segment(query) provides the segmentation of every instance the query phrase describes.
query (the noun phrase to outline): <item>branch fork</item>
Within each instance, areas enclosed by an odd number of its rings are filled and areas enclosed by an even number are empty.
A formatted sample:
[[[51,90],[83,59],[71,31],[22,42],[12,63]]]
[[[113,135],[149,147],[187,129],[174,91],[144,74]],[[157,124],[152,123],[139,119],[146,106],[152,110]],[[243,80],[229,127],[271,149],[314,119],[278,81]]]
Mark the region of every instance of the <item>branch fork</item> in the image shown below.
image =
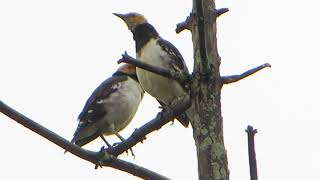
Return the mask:
[[[192,23],[196,22],[194,21],[195,13],[190,13],[190,14],[186,19],[185,21],[181,22],[176,25],[176,30],[175,30],[177,34],[178,34],[184,30],[189,30],[190,32],[192,24]],[[220,9],[216,9],[212,11],[213,15],[214,20],[215,19],[222,15],[223,14],[229,11],[229,9],[227,8],[222,8]]]

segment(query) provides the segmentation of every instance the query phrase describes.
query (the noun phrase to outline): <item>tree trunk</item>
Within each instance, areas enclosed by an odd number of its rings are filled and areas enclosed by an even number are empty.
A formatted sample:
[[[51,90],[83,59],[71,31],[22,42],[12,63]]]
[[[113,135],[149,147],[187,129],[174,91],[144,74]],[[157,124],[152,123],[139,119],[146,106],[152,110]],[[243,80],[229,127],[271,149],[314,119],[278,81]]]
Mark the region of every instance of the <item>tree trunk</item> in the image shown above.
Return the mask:
[[[215,180],[225,180],[229,179],[229,172],[228,168],[227,155],[224,144],[223,129],[223,121],[221,113],[221,105],[220,98],[222,85],[219,71],[220,59],[217,48],[216,31],[216,19],[214,13],[215,7],[214,0],[193,0],[193,8],[192,12],[193,16],[193,22],[191,27],[194,52],[194,69],[193,71],[196,78],[193,83],[193,87],[195,90],[192,96],[193,105],[192,110],[194,114],[190,121],[193,128],[193,134],[197,151],[199,180],[206,180],[210,179]]]

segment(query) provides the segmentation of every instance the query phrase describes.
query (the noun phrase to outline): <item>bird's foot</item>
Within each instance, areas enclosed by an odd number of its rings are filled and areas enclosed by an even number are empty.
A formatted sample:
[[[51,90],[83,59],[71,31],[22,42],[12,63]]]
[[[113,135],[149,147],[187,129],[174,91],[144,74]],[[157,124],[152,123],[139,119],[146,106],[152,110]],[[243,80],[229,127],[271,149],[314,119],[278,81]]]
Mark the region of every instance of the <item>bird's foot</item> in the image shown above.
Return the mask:
[[[169,106],[165,105],[163,106],[162,107],[162,116],[165,116],[163,115],[168,114],[172,112],[172,108]]]
[[[100,159],[96,162],[95,166],[95,170],[96,169],[100,168],[98,167],[102,168],[102,158],[98,158]],[[104,154],[106,150],[104,146],[103,145],[100,149],[99,154],[99,156],[103,157],[103,153]]]
[[[162,112],[160,114],[160,119],[162,120],[166,120],[164,118],[168,116],[170,114],[172,114],[172,110],[173,111],[171,107],[166,105],[165,105],[163,106],[162,107]],[[174,118],[170,119],[170,121],[172,121],[171,125],[175,124],[174,123]]]
[[[102,168],[102,161],[100,160],[99,159],[95,165],[95,169]]]
[[[123,142],[117,142],[113,144],[112,147],[115,147],[122,143]],[[135,154],[133,152],[132,148],[129,148],[130,151],[132,156],[135,158]],[[128,150],[124,151],[126,152],[127,156],[129,155]]]
[[[172,126],[174,123],[174,118],[171,122],[170,126]]]
[[[135,155],[132,149],[133,148],[128,149],[130,150],[131,154],[133,157],[133,159],[135,159]],[[128,152],[126,151],[127,152],[127,156],[128,156]]]

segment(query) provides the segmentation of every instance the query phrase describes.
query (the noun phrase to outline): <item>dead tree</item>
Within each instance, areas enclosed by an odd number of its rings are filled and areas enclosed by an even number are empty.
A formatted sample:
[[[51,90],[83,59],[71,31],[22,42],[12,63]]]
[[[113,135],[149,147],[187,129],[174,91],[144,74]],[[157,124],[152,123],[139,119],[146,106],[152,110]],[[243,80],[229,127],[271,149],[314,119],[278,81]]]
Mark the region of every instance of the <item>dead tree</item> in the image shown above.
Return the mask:
[[[104,149],[104,148],[97,152],[85,150],[73,144],[51,131],[40,125],[16,111],[0,101],[0,112],[42,136],[61,147],[81,158],[95,164],[96,168],[106,166],[115,168],[145,179],[170,179],[159,174],[134,164],[119,159],[116,157],[145,139],[147,134],[160,128],[176,116],[182,113],[189,108],[194,113],[190,120],[193,130],[193,135],[197,151],[199,180],[205,180],[209,179],[216,180],[225,180],[229,179],[229,173],[227,155],[224,144],[223,127],[223,121],[221,113],[221,89],[224,84],[232,83],[240,80],[266,67],[272,67],[267,63],[247,71],[239,75],[225,76],[220,75],[219,67],[221,62],[217,47],[216,30],[216,19],[222,14],[228,11],[226,8],[216,9],[214,0],[193,0],[193,6],[192,11],[185,21],[177,25],[176,33],[186,29],[191,31],[194,50],[194,67],[192,75],[183,75],[146,65],[125,54],[119,62],[126,62],[170,78],[189,83],[191,100],[180,104],[170,110],[166,109],[159,113],[155,118],[133,132],[131,136],[123,142],[116,146]]]

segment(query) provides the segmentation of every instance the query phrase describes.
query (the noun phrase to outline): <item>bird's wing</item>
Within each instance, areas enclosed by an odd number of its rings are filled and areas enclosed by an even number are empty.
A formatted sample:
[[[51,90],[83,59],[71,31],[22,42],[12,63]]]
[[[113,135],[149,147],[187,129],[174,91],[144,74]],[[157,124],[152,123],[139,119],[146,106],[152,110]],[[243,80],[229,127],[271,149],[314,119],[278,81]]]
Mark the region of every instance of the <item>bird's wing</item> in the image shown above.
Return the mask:
[[[119,83],[126,80],[129,77],[125,76],[111,76],[113,77],[109,78],[100,84],[94,91],[87,101],[82,111],[78,116],[79,124],[76,131],[75,130],[75,135],[80,130],[98,121],[106,114],[107,114],[107,110],[103,101],[120,87]]]
[[[170,62],[172,67],[177,71],[181,72],[182,73],[188,73],[188,70],[184,60],[181,54],[175,46],[168,41],[164,39],[160,38],[159,38],[157,42],[164,51],[166,51],[169,56],[171,60]]]

